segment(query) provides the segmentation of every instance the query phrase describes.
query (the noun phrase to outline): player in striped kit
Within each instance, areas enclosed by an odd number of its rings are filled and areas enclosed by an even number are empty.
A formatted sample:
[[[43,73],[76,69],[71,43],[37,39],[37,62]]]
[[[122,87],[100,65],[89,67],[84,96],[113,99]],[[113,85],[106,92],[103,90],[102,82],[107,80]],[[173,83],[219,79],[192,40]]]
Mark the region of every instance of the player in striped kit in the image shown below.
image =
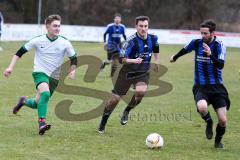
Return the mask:
[[[106,105],[103,113],[101,121],[98,128],[98,132],[102,135],[105,131],[105,127],[107,123],[108,119],[115,108],[119,102],[122,96],[126,95],[126,94],[132,84],[133,86],[134,84],[135,92],[129,103],[123,112],[120,122],[122,125],[126,125],[128,121],[128,116],[130,111],[139,104],[147,91],[148,87],[149,79],[150,75],[149,71],[151,64],[151,59],[153,55],[154,61],[154,69],[157,73],[159,70],[159,51],[158,36],[148,33],[149,21],[149,17],[145,16],[138,16],[135,20],[136,28],[137,31],[134,35],[130,36],[123,48],[120,59],[122,61],[123,65],[120,71],[113,90],[112,91],[112,95]]]
[[[226,49],[222,42],[213,34],[216,28],[216,23],[212,20],[206,20],[200,25],[201,39],[194,39],[176,54],[171,57],[170,62],[174,62],[180,57],[195,50],[195,63],[194,80],[193,93],[197,108],[197,110],[200,114],[203,120],[207,123],[205,132],[207,139],[212,139],[213,133],[212,129],[213,127],[213,121],[210,114],[208,110],[208,105],[211,103],[218,117],[218,123],[216,129],[215,143],[214,144],[215,148],[224,148],[224,147],[221,141],[226,129],[227,117],[227,111],[230,106],[230,102],[227,90],[226,89],[223,84],[222,75],[222,70],[224,66],[225,59],[226,53]]]

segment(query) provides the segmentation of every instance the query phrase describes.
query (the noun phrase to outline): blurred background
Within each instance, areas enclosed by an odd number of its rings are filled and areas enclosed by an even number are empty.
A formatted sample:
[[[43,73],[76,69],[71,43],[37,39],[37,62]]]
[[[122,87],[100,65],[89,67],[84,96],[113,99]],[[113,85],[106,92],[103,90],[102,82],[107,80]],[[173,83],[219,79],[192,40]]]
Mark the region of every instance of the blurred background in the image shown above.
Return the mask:
[[[0,10],[3,15],[5,23],[23,23],[28,24],[43,23],[45,17],[50,14],[56,13],[61,15],[63,19],[63,24],[97,26],[104,26],[113,20],[113,15],[117,12],[122,14],[122,22],[128,27],[134,27],[134,18],[139,15],[148,15],[151,19],[151,28],[164,29],[188,29],[199,30],[199,24],[205,19],[213,18],[217,22],[218,26],[217,30],[227,32],[239,32],[240,28],[239,24],[240,18],[240,1],[236,0],[0,0]]]

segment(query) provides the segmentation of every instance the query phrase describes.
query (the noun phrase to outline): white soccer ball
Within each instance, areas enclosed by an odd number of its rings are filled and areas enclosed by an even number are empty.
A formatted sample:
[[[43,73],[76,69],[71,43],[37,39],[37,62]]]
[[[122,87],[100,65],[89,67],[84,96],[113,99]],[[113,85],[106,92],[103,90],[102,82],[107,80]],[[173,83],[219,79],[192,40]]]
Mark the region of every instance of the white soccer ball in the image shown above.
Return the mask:
[[[161,149],[159,148],[163,147],[164,143],[164,141],[162,137],[157,133],[152,133],[148,135],[146,139],[146,144],[148,148],[152,149],[156,148]]]

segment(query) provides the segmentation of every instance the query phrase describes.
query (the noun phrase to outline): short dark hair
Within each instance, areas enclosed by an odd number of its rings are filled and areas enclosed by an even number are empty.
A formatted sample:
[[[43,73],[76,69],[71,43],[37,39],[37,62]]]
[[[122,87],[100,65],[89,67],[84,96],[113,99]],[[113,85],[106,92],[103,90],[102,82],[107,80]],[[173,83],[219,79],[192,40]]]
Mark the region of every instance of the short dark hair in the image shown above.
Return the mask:
[[[114,18],[119,17],[121,17],[121,14],[119,13],[115,13],[114,16]]]
[[[207,28],[209,28],[210,33],[216,30],[216,24],[212,19],[208,19],[206,20],[200,24],[200,27]]]
[[[55,14],[54,15],[50,15],[45,19],[45,23],[46,25],[50,24],[55,20],[61,21],[61,17],[59,15]]]
[[[139,16],[135,18],[135,24],[137,25],[139,21],[143,21],[147,20],[149,23],[149,19],[150,20],[148,16]]]

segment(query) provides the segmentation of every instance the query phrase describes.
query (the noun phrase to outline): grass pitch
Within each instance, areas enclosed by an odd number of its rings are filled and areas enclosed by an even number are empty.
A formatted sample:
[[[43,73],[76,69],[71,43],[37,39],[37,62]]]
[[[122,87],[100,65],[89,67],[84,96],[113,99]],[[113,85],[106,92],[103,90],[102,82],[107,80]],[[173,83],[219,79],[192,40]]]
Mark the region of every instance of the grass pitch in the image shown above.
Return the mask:
[[[71,160],[79,159],[84,160],[96,160],[100,159],[111,160],[141,160],[158,159],[179,160],[202,159],[206,160],[219,159],[239,159],[239,152],[240,146],[239,142],[240,136],[239,118],[240,112],[240,99],[239,101],[240,90],[239,86],[240,80],[239,71],[240,67],[239,58],[240,49],[232,48],[228,48],[226,62],[223,74],[224,83],[229,92],[232,104],[228,116],[228,124],[227,131],[222,142],[226,145],[224,150],[217,150],[213,148],[214,140],[207,140],[204,135],[205,127],[204,123],[196,112],[192,93],[193,77],[193,52],[180,58],[175,64],[170,64],[169,59],[171,55],[176,53],[183,46],[171,45],[160,45],[161,49],[160,58],[161,64],[168,68],[168,71],[158,79],[168,82],[173,86],[173,90],[166,94],[153,97],[145,97],[140,105],[131,112],[130,119],[126,126],[121,126],[119,122],[121,113],[127,104],[122,100],[110,118],[104,135],[100,135],[95,131],[100,121],[100,117],[86,121],[64,121],[56,116],[55,111],[55,107],[62,99],[72,99],[73,103],[70,109],[71,113],[77,114],[93,109],[102,103],[102,100],[81,95],[68,95],[61,93],[55,92],[49,103],[47,121],[53,125],[52,129],[43,136],[38,136],[37,115],[36,111],[25,107],[20,111],[18,115],[12,115],[12,108],[15,104],[19,96],[24,95],[31,97],[35,96],[34,84],[31,76],[33,65],[34,52],[29,52],[20,60],[11,76],[8,80],[2,77],[0,79],[0,159],[3,160]],[[105,70],[99,73],[95,82],[86,82],[83,80],[86,70],[86,66],[80,66],[78,70],[77,76],[75,80],[66,80],[66,84],[70,84],[89,88],[110,93],[113,86],[109,76],[110,68],[108,65]],[[106,55],[103,49],[103,45],[99,43],[87,43],[73,42],[75,49],[80,55],[91,55],[101,59],[105,59]],[[0,67],[1,73],[8,65],[12,56],[22,44],[22,42],[0,42],[4,50],[0,52]],[[160,150],[150,150],[145,147],[145,139],[151,132],[158,132],[164,139],[164,147]],[[210,106],[210,111],[214,120],[215,128],[217,121],[213,110]],[[149,87],[154,90],[154,85]],[[101,64],[95,64],[97,68]]]

